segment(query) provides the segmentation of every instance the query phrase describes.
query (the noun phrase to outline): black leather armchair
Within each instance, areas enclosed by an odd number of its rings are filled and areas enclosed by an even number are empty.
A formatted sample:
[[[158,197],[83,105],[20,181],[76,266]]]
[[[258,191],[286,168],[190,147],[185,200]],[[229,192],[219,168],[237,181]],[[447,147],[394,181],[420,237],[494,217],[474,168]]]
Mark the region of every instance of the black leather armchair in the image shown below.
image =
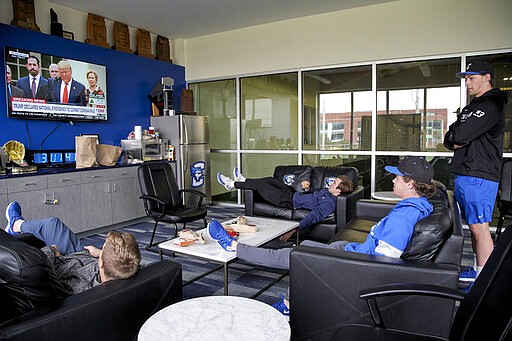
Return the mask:
[[[44,297],[54,292],[53,288],[54,284],[49,283],[48,269],[42,266],[41,252],[0,230],[0,259],[2,266],[0,273],[0,300],[2,304],[0,315],[0,340],[75,340],[135,340],[139,330],[145,321],[153,314],[164,307],[182,300],[182,272],[180,263],[168,260],[155,263],[141,269],[134,277],[124,280],[111,281],[67,298]],[[12,316],[19,307],[32,308],[20,315]]]
[[[512,159],[505,159],[502,166],[502,170],[497,199],[497,204],[500,214],[498,222],[496,229],[496,233],[495,240],[497,241],[501,235],[505,220],[507,216],[512,216]]]
[[[466,295],[459,291],[451,288],[413,283],[399,283],[361,290],[361,298],[366,300],[373,313],[372,318],[374,322],[372,326],[356,324],[341,326],[331,340],[348,340],[352,341],[361,340],[387,341],[398,340],[440,340],[439,338],[416,331],[412,332],[387,327],[380,313],[378,299],[392,295],[420,295],[444,298],[451,300],[455,299],[461,302],[451,326],[449,337],[442,340],[510,340],[512,336],[512,330],[510,326],[512,318],[510,307],[512,300],[510,293],[510,284],[512,280],[512,232],[509,227],[497,244],[471,289]],[[451,323],[452,319],[450,315],[446,320]],[[418,315],[413,317],[419,319],[424,316]]]
[[[434,206],[434,212],[417,223],[410,242],[401,259],[301,246],[297,247],[292,251],[290,261],[290,296],[292,340],[329,340],[339,326],[350,323],[371,324],[371,317],[366,303],[359,298],[359,290],[395,282],[413,282],[446,286],[455,289],[458,283],[459,267],[463,249],[463,233],[459,210],[452,193],[440,187],[434,197],[430,199]],[[454,301],[428,297],[394,297],[385,298],[381,305],[388,326],[400,325],[402,329],[431,333],[431,335],[447,336],[450,328],[450,320],[442,317],[453,316]],[[356,206],[356,217],[336,237],[345,237],[351,241],[361,241],[362,236],[366,237],[370,226],[385,215],[394,206],[388,203],[361,199]]]
[[[278,180],[282,181],[284,177],[291,174],[301,179],[306,179],[310,181],[313,190],[317,190],[325,187],[325,178],[341,175],[346,175],[352,180],[354,187],[354,192],[347,194],[343,194],[337,197],[336,209],[335,212],[321,222],[300,232],[300,238],[326,242],[334,236],[355,214],[355,204],[358,200],[363,198],[364,193],[364,189],[359,183],[358,169],[351,167],[345,167],[341,166],[333,167],[326,167],[320,166],[314,167],[299,165],[293,165],[289,166],[277,166],[274,171],[273,177]],[[245,214],[249,216],[263,216],[283,219],[296,220],[300,220],[308,214],[310,210],[302,209],[292,209],[277,207],[264,201],[258,194],[251,190],[244,190],[245,204]]]

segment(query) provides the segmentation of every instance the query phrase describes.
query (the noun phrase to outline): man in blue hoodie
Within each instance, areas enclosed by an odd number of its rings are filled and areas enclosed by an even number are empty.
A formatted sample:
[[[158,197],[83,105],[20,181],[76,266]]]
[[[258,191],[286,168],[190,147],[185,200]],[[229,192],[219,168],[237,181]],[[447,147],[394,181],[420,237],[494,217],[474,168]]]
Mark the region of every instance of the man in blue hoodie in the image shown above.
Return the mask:
[[[338,241],[328,244],[311,241],[303,241],[301,245],[338,249],[342,251],[354,252],[399,258],[405,249],[413,232],[415,224],[432,212],[434,206],[427,200],[435,191],[435,186],[432,182],[434,173],[432,165],[422,158],[414,156],[408,156],[403,159],[397,167],[391,166],[384,167],[389,172],[395,174],[393,192],[402,199],[389,213],[372,227],[365,242],[359,243],[344,241]],[[250,246],[238,242],[231,237],[217,221],[214,220],[208,224],[208,232],[211,238],[217,241],[222,248],[229,252],[237,252],[237,257],[254,264],[285,269],[289,269],[289,256],[292,248],[284,248],[275,250]],[[283,296],[280,301],[272,305],[284,315],[289,315],[289,303]]]

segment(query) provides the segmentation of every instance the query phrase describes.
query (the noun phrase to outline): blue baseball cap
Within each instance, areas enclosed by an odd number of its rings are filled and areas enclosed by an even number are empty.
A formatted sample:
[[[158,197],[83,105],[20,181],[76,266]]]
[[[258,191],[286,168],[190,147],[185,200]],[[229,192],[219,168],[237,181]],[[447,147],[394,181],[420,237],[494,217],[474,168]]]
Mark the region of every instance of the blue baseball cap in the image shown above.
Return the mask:
[[[416,181],[425,183],[430,184],[433,180],[434,172],[431,164],[424,159],[420,157],[414,156],[407,156],[401,161],[398,166],[386,166],[385,170],[391,173],[402,176],[406,176]]]

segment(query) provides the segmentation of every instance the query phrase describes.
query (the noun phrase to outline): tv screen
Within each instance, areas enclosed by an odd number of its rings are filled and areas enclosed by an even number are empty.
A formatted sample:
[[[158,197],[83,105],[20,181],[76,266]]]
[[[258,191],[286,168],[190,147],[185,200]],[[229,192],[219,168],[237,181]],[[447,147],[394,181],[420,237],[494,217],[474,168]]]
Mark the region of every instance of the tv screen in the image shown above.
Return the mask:
[[[14,118],[63,120],[74,121],[106,121],[108,116],[106,74],[106,66],[48,54],[16,48],[5,47],[5,54],[7,81],[6,91],[8,110],[8,117]]]

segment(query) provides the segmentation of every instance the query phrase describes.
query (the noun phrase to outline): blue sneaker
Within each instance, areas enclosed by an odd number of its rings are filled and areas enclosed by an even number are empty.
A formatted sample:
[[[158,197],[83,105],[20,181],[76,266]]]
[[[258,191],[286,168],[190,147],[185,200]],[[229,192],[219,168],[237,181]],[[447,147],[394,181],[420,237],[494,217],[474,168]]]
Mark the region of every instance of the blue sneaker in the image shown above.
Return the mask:
[[[219,172],[218,174],[217,172],[217,180],[219,183],[220,184],[226,188],[226,190],[230,191],[234,189],[234,181],[228,177]]]
[[[230,247],[234,239],[230,236],[219,222],[213,219],[207,226],[207,231],[211,239],[215,240],[223,249],[229,252],[235,252],[235,250],[229,250],[228,247]]]
[[[19,232],[14,232],[13,227],[14,222],[20,219],[23,219],[22,214],[21,208],[18,202],[12,202],[7,206],[5,214],[7,219],[7,225],[5,229],[6,232],[14,236],[19,234]]]
[[[285,296],[282,294],[279,296],[282,298],[271,306],[276,309],[283,315],[287,317],[291,316],[290,315],[290,311],[289,308],[285,305],[284,300]]]
[[[477,274],[477,272],[472,266],[468,266],[468,268],[460,273],[459,277],[459,281],[466,282],[474,282],[476,278]]]
[[[246,178],[242,175],[237,166],[233,169],[233,173],[234,181],[239,182],[245,182]]]

